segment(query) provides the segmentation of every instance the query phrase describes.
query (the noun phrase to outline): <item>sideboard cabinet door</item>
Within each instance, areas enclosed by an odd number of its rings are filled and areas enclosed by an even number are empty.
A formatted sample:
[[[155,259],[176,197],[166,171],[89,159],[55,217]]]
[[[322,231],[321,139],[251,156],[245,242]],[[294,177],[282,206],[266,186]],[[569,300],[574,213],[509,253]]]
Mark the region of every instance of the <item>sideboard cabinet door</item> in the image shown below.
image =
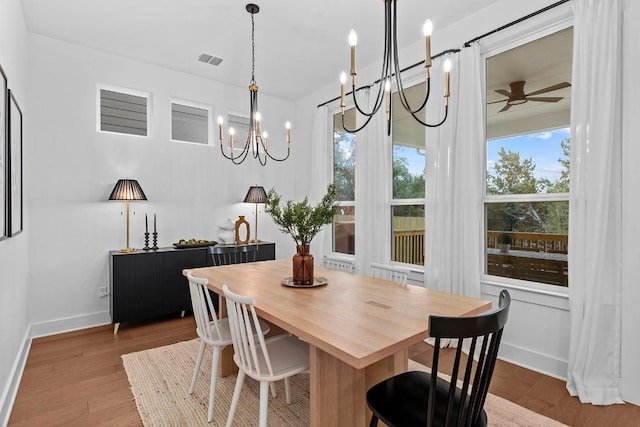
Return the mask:
[[[111,301],[112,321],[115,323],[152,318],[163,314],[163,258],[152,253],[131,254],[111,256],[112,268]]]

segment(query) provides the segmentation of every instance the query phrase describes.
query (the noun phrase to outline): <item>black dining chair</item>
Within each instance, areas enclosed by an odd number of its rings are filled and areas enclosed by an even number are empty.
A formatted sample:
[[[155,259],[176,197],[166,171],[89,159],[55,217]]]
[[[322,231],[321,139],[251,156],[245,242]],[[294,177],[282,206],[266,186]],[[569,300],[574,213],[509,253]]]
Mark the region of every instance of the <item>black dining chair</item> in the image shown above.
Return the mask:
[[[376,426],[380,420],[390,427],[487,426],[487,416],[483,408],[496,361],[502,333],[508,318],[511,299],[508,291],[504,290],[500,293],[498,309],[486,314],[464,317],[451,317],[431,316],[429,320],[430,336],[435,338],[435,342],[431,373],[416,371],[407,372],[394,376],[375,385],[367,391],[367,403],[373,414],[370,423],[370,427]],[[438,367],[441,339],[453,339],[457,346],[450,380],[438,376]],[[464,339],[470,342],[465,362],[461,362]],[[476,353],[478,345],[481,349]],[[474,361],[474,353],[478,360]]]
[[[236,245],[224,246],[220,245],[210,247],[209,250],[212,260],[214,266],[226,265],[251,262],[255,262],[258,248],[258,245],[252,244],[254,245]]]

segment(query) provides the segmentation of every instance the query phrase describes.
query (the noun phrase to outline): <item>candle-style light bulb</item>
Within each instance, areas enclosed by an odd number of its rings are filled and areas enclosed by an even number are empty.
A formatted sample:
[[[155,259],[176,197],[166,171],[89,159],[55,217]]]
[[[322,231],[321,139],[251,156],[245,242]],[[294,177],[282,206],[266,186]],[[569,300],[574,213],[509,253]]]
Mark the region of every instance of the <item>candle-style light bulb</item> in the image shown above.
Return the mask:
[[[256,121],[256,122],[260,122],[261,120],[261,114],[258,112],[256,112],[254,116],[254,117]]]
[[[433,24],[431,20],[429,19],[427,19],[423,25],[423,32],[424,36],[431,36],[433,31]]]
[[[357,44],[357,34],[354,29],[352,29],[349,34],[348,38],[349,44],[351,47],[355,47]]]
[[[286,132],[286,140],[287,144],[290,144],[290,136],[291,124],[288,120],[285,124]]]
[[[229,130],[229,137],[230,135],[229,142],[229,146],[231,153],[232,157],[233,155],[233,141],[235,133],[235,129],[232,127],[230,127]]]
[[[340,103],[341,108],[341,112],[344,116],[345,106],[346,108],[345,91],[345,86],[347,78],[346,74],[343,70],[340,75],[341,93],[341,105]]]
[[[444,62],[443,67],[444,71],[448,73],[449,72],[451,71],[452,67],[452,63],[450,59],[448,57]]]
[[[352,29],[349,34],[349,43],[351,47],[351,68],[350,73],[352,77],[352,85],[355,86],[355,81],[357,73],[356,68],[356,54],[357,36],[356,31]]]
[[[423,32],[425,39],[425,65],[427,78],[430,77],[430,68],[432,64],[431,57],[431,35],[433,31],[433,25],[431,20],[427,19],[423,26]]]

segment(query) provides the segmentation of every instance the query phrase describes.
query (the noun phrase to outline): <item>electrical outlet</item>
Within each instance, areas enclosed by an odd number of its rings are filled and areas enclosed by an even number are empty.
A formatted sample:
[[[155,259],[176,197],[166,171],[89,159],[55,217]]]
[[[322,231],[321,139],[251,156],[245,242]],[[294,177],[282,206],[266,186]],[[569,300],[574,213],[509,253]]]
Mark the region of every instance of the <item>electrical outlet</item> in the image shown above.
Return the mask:
[[[109,292],[108,287],[104,286],[106,287],[99,287],[98,290],[98,297],[100,298],[105,297],[109,295]]]

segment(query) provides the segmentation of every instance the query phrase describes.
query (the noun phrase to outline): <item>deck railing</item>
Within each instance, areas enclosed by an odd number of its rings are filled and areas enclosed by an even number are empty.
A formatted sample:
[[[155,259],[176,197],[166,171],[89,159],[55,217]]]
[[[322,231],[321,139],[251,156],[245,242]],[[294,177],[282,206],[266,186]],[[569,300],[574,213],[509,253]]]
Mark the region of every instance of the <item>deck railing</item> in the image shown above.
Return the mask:
[[[424,249],[425,245],[424,236],[424,230],[405,230],[394,232],[393,245],[393,261],[419,265],[424,265]]]
[[[553,253],[561,253],[566,254],[568,247],[568,236],[564,234],[535,233],[494,231],[487,231],[487,247],[493,248],[497,248],[497,238],[499,234],[506,233],[512,237],[511,249],[517,250],[530,251]]]

